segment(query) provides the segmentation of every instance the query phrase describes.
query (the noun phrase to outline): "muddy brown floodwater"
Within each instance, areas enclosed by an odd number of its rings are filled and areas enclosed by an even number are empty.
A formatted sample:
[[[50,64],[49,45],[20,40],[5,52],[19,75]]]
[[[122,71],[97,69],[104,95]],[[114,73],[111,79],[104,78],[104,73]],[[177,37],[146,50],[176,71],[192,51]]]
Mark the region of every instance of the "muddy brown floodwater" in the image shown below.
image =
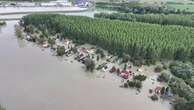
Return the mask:
[[[148,97],[148,91],[143,91],[137,96],[135,90],[119,88],[119,83],[112,80],[108,80],[101,78],[96,78],[94,74],[85,72],[82,65],[75,61],[73,63],[59,59],[51,55],[50,49],[43,51],[38,47],[34,44],[19,40],[15,37],[14,30],[14,26],[17,21],[7,21],[7,25],[0,28],[0,103],[8,109],[6,110],[170,110],[170,105],[168,101],[161,101],[155,102],[151,101]],[[145,88],[152,84],[146,83]]]

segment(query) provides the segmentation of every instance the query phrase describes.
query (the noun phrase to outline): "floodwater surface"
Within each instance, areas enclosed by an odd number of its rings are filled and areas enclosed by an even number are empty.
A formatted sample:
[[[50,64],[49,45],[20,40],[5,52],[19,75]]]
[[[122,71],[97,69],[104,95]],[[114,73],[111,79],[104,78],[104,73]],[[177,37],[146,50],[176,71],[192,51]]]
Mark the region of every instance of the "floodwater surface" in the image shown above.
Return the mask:
[[[14,33],[14,26],[17,21],[7,21],[7,25],[0,28],[0,103],[9,110],[170,110],[170,105],[168,101],[163,101],[153,102],[148,96],[148,91],[143,91],[138,95],[136,95],[136,90],[119,88],[119,83],[112,80],[100,78],[95,77],[94,73],[89,73],[85,72],[82,65],[75,61],[74,62],[62,60],[52,55],[49,49],[44,50],[44,51],[34,44],[23,41],[17,39]],[[152,84],[147,83],[149,84],[143,87],[148,87]]]

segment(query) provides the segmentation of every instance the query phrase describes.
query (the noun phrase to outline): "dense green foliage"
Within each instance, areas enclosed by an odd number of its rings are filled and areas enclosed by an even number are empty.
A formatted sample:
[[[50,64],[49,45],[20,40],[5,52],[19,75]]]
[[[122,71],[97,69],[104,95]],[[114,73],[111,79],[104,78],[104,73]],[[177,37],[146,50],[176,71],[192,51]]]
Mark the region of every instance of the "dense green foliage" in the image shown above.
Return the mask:
[[[128,21],[135,22],[133,21],[142,22],[155,24],[168,25],[177,25],[188,26],[192,26],[193,28],[194,24],[194,15],[186,15],[170,14],[166,15],[162,14],[135,14],[119,13],[114,13],[110,14],[106,13],[97,13],[96,12],[95,17],[101,18],[105,18],[113,20],[119,20]]]
[[[170,79],[170,74],[168,74],[164,72],[162,72],[157,79],[159,82],[168,82]]]
[[[170,84],[169,84],[172,89],[174,94],[179,95],[177,96],[182,97],[180,101],[180,99],[176,99],[175,104],[174,103],[175,110],[194,110],[193,101],[194,103],[194,89],[193,89],[189,86],[181,79],[175,77],[174,76],[171,80]]]
[[[98,45],[112,53],[118,53],[123,52],[128,54],[135,58],[145,59],[149,61],[161,58],[169,59],[184,60],[188,60],[194,56],[192,51],[194,50],[194,28],[183,27],[179,26],[164,26],[152,24],[149,24],[133,22],[115,21],[103,19],[94,19],[86,17],[74,16],[68,16],[52,14],[33,14],[23,18],[25,25],[29,25],[31,24],[35,26],[41,30],[45,30],[46,29],[50,32],[61,33],[63,37],[68,37],[73,40],[77,42],[85,42],[93,44]]]
[[[177,62],[173,63],[170,65],[170,67],[171,73],[175,75],[177,77],[181,78],[189,85],[193,88],[194,88],[194,77],[193,79],[194,75],[194,69],[192,65],[190,64],[188,64]]]
[[[174,94],[178,95],[179,98],[176,99],[174,106],[175,106],[175,110],[194,110],[194,88],[193,84],[194,82],[193,77],[194,69],[191,64],[187,64],[179,62],[175,62],[170,65],[170,69],[173,75],[176,75],[171,78],[169,85],[172,89]]]
[[[65,54],[65,50],[64,46],[58,46],[57,49],[57,55],[59,56],[63,56]]]
[[[141,89],[142,87],[142,82],[138,80],[132,80],[134,81],[129,81],[127,82],[129,87],[134,88]]]
[[[137,75],[133,77],[134,80],[145,81],[147,77],[148,76],[142,75]]]
[[[180,98],[176,100],[175,103],[175,110],[194,110],[194,101],[188,101],[183,98]]]
[[[162,72],[163,71],[163,67],[159,65],[155,67],[154,71],[157,73]]]

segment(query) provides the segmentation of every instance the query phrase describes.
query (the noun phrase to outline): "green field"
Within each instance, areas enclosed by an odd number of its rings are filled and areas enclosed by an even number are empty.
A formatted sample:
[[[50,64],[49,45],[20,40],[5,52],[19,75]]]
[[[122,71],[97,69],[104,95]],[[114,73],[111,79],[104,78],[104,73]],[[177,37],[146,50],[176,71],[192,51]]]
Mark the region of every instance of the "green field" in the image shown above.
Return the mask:
[[[176,9],[180,9],[181,11],[184,10],[188,12],[194,12],[194,4],[167,4],[168,7],[171,7]]]

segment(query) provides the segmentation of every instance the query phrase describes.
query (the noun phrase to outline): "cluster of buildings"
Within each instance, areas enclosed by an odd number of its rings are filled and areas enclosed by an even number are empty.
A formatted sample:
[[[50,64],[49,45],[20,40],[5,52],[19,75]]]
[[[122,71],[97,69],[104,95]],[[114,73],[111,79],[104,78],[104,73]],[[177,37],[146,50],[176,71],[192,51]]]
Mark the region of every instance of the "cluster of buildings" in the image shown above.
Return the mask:
[[[72,3],[66,0],[56,0],[58,1],[44,2],[21,2],[23,3],[20,2],[16,3],[16,6],[31,7],[40,6],[45,7],[60,6],[70,6],[68,7],[72,6]]]
[[[73,6],[72,2],[71,2],[67,0],[52,0],[54,1],[46,2],[16,2],[4,3],[0,3],[1,6],[7,7],[11,6],[22,7],[49,7],[60,6],[69,7]],[[88,6],[89,2],[86,1],[88,0],[75,0],[75,6]]]

